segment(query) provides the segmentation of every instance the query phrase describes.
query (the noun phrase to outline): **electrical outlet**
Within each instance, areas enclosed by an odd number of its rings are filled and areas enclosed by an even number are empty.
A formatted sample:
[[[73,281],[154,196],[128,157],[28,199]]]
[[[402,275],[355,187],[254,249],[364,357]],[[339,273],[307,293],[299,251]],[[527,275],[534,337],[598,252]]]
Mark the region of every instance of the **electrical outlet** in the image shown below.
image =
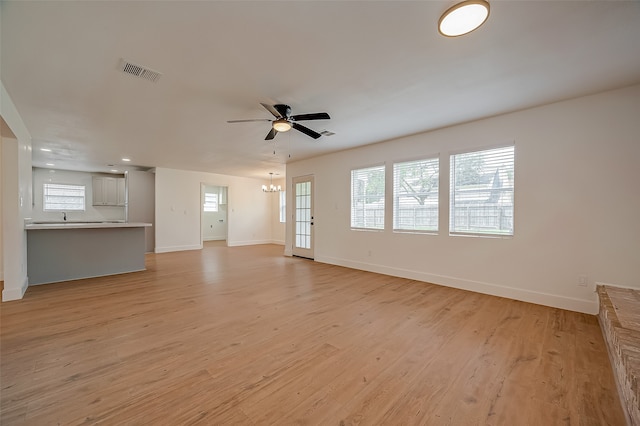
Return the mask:
[[[587,287],[588,281],[588,276],[586,275],[579,275],[578,278],[578,286],[585,287]]]

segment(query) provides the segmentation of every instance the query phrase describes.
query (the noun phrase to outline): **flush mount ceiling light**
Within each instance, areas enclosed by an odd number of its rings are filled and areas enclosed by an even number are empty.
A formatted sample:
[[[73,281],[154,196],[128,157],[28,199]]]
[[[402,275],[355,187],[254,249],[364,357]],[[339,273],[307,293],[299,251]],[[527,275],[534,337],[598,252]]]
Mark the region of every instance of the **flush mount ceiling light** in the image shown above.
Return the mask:
[[[446,11],[439,20],[438,29],[441,34],[448,37],[454,37],[466,34],[478,28],[485,22],[489,15],[490,6],[488,2],[483,0],[468,0],[457,4]]]
[[[279,132],[285,132],[290,130],[292,126],[290,122],[285,119],[278,119],[274,121],[273,120],[272,128]]]

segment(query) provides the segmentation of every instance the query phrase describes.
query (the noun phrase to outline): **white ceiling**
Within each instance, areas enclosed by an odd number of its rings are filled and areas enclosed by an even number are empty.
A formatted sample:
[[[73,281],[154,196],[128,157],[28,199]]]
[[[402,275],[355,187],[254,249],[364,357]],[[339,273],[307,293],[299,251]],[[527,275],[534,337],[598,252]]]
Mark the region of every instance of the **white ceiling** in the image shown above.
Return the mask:
[[[109,170],[108,163],[122,170],[122,157],[131,157],[133,165],[165,167],[253,177],[267,177],[269,172],[283,173],[286,162],[438,128],[516,110],[640,82],[640,1],[492,1],[490,19],[479,30],[457,39],[439,36],[436,27],[440,15],[456,1],[297,1],[293,2],[205,1],[101,1],[4,1],[1,6],[1,78],[33,138],[35,167],[52,161],[59,168],[77,170]],[[272,117],[259,103],[289,103],[295,114],[327,111],[332,119],[302,123],[315,130],[336,132],[316,141],[296,131],[279,134],[272,143],[264,140],[270,125],[265,122],[228,124],[227,120]],[[163,73],[155,84],[123,73],[117,69],[122,58]],[[39,150],[44,147],[54,150],[49,154]]]

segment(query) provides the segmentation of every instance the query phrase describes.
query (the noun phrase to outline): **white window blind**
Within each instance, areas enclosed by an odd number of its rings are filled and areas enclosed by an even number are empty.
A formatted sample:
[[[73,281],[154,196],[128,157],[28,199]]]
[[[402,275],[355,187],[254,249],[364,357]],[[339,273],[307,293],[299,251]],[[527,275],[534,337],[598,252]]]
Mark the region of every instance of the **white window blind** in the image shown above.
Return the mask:
[[[380,166],[351,170],[351,227],[363,229],[384,229],[385,178],[385,165]]]
[[[204,199],[204,203],[203,208],[204,212],[218,212],[218,194],[216,193],[205,192]]]
[[[49,183],[43,183],[43,211],[85,211],[85,186],[81,185],[55,184]]]
[[[438,232],[438,194],[439,172],[439,161],[437,157],[423,160],[395,163],[393,167],[394,178],[393,195],[393,222],[395,231]]]
[[[285,223],[286,221],[286,191],[281,191],[279,194],[279,219],[280,223]]]
[[[459,154],[451,156],[450,232],[464,234],[501,235],[513,235],[514,211],[514,145],[511,146]]]

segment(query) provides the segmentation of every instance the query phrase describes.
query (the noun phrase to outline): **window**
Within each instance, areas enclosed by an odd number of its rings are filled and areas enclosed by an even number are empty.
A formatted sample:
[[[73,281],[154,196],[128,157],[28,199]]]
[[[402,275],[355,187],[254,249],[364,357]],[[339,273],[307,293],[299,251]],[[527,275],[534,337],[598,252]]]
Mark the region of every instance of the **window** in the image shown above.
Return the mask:
[[[393,165],[394,178],[393,197],[394,231],[438,232],[438,194],[439,172],[439,158],[431,158],[422,160],[398,163]]]
[[[280,223],[285,223],[286,221],[286,191],[281,191],[279,194],[279,217]]]
[[[216,193],[205,192],[204,199],[204,203],[203,208],[204,212],[218,212],[218,194]]]
[[[85,186],[81,185],[53,184],[51,183],[44,183],[43,188],[43,211],[85,211]]]
[[[365,229],[384,229],[385,178],[385,165],[355,170],[351,170],[351,227]]]
[[[493,149],[464,153],[451,156],[451,166],[450,233],[494,235],[513,235],[514,189],[514,145]]]

